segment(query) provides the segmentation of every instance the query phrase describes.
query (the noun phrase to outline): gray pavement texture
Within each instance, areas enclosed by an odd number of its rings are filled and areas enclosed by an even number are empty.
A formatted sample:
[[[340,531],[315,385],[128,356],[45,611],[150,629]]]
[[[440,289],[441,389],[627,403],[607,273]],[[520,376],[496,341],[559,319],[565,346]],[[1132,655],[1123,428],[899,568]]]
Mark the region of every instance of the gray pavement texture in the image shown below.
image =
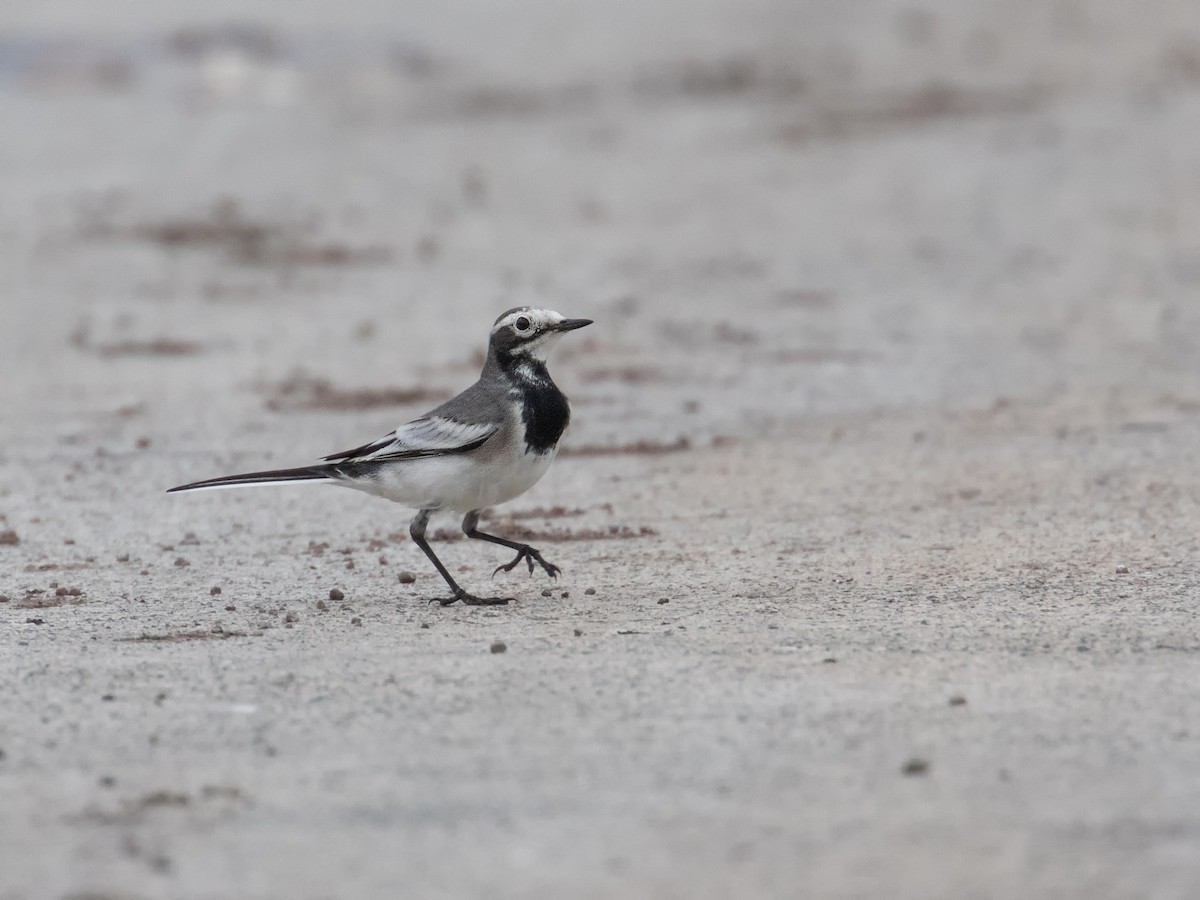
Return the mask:
[[[1200,471],[1200,5],[1166,0],[747,2],[290,3],[10,3],[0,12],[0,898],[510,897],[515,898],[1187,898],[1200,896]],[[561,580],[498,575],[519,602],[502,610],[428,606],[443,586],[405,534],[409,511],[349,492],[307,487],[164,497],[167,486],[229,471],[295,465],[378,436],[472,381],[491,319],[520,302],[596,319],[551,364],[576,413],[561,458],[534,491],[493,513],[492,527],[531,540],[565,571]],[[444,538],[438,543],[465,585],[482,586],[507,553]]]

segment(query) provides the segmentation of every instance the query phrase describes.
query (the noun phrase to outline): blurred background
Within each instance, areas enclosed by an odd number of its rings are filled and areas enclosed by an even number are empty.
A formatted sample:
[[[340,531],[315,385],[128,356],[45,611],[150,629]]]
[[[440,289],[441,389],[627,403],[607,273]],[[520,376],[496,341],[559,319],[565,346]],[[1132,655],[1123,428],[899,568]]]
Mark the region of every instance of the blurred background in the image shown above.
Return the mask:
[[[238,443],[264,406],[336,405],[371,386],[396,392],[357,400],[385,407],[415,388],[445,396],[462,386],[494,314],[512,305],[535,302],[602,322],[560,365],[586,414],[576,417],[589,442],[766,431],[813,414],[963,403],[1113,386],[1153,391],[1192,377],[1199,314],[1193,297],[1200,275],[1200,15],[1189,1],[901,2],[885,0],[452,3],[276,2],[189,4],[145,0],[100,13],[92,3],[8,3],[0,13],[0,278],[4,307],[2,401],[22,440],[40,444],[48,430],[101,432],[124,449],[151,425]],[[97,398],[110,410],[136,408],[145,415],[98,419]]]
[[[0,671],[0,897],[367,896],[411,896],[613,897],[884,896],[1199,896],[1196,677],[1200,492],[1194,467],[1200,383],[1200,8],[1196,0],[339,0],[6,2],[0,5],[0,626],[11,638]],[[428,611],[441,586],[404,536],[408,512],[340,491],[161,496],[169,485],[238,470],[297,465],[381,435],[473,381],[495,315],[526,303],[597,321],[561,344],[550,367],[575,409],[562,460],[499,526],[537,540],[566,573],[553,598],[542,582],[504,582],[523,599],[502,612]],[[444,550],[469,583],[490,572],[490,558],[460,544]]]

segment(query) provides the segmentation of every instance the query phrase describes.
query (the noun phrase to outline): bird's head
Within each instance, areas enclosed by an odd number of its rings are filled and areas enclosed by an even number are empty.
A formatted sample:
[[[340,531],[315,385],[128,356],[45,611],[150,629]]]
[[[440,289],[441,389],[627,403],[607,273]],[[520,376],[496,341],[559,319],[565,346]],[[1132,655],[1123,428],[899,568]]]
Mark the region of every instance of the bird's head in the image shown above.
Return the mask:
[[[529,358],[544,360],[550,349],[564,333],[592,324],[592,319],[569,319],[552,310],[528,306],[511,309],[499,316],[490,333],[490,348],[499,360]]]

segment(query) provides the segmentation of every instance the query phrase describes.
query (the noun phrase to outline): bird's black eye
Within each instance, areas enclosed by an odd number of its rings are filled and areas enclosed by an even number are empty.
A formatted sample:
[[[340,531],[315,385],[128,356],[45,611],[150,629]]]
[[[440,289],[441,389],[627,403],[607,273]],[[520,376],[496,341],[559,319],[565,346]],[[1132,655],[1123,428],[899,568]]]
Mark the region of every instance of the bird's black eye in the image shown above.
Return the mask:
[[[528,331],[531,325],[530,321],[525,315],[517,318],[514,324],[517,331],[522,332]]]

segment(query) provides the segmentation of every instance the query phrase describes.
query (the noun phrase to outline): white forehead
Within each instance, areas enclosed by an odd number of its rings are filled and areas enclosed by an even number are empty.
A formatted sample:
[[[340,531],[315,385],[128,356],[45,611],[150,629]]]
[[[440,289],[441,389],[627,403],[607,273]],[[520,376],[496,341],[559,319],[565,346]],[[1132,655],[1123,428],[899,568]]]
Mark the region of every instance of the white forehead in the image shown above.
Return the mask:
[[[498,320],[492,330],[493,332],[512,325],[520,318],[525,317],[534,325],[539,328],[555,325],[563,321],[565,317],[555,311],[547,309],[534,307],[525,307],[515,309]]]

